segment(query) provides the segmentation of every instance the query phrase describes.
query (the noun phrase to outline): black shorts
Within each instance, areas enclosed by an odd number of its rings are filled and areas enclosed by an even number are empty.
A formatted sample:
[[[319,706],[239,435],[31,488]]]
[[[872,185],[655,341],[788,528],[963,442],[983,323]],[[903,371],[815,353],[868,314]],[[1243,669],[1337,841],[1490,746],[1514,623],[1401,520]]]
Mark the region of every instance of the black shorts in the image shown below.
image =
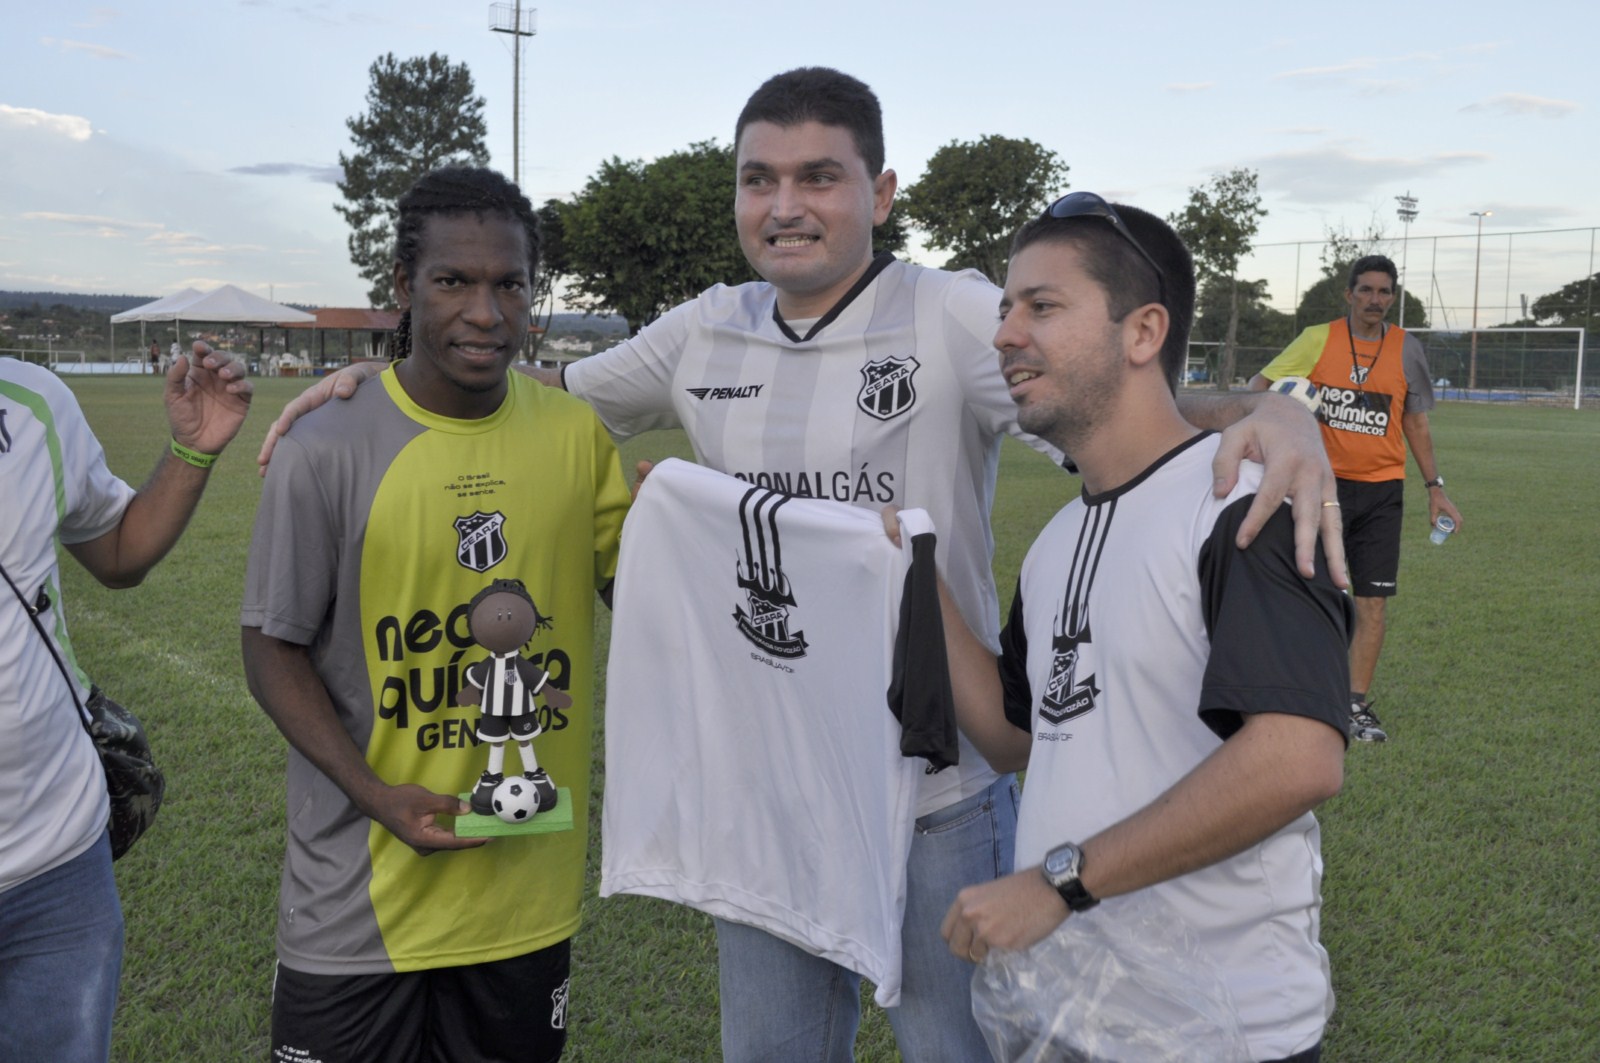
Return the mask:
[[[507,716],[484,713],[480,718],[477,725],[477,734],[480,740],[493,742],[505,740],[508,735],[516,741],[521,742],[530,741],[542,732],[536,712]]]
[[[571,941],[564,941],[533,953],[489,963],[395,974],[330,976],[301,973],[278,963],[274,982],[269,1060],[275,1063],[448,1063],[467,1060],[500,1063],[556,1063],[565,1045]]]
[[[1396,595],[1402,527],[1404,481],[1365,482],[1340,479],[1336,482],[1343,524],[1343,536],[1352,594],[1358,597],[1388,597]]]

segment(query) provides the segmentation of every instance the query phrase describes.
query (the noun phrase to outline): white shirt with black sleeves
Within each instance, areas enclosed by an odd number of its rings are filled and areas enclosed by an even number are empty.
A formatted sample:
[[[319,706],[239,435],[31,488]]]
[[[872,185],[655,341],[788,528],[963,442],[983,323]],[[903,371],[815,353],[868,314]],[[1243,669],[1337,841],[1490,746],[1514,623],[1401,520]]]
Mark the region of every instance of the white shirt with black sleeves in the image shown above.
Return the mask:
[[[1084,840],[1153,802],[1238,730],[1247,714],[1270,712],[1307,716],[1347,733],[1349,600],[1331,584],[1319,552],[1319,575],[1309,582],[1296,573],[1290,509],[1282,506],[1248,549],[1239,550],[1233,542],[1259,482],[1260,466],[1246,464],[1236,489],[1224,501],[1213,498],[1211,465],[1219,437],[1204,433],[1174,449],[1130,483],[1106,494],[1075,499],[1051,520],[1027,554],[1002,644],[1007,717],[1034,737],[1020,813],[1015,867],[1038,866],[1047,851],[1064,842]],[[1262,842],[1225,861],[1151,887],[1182,914],[1234,993],[1254,1059],[1281,1058],[1310,1047],[1320,1038],[1333,1003],[1327,954],[1319,942],[1321,862],[1318,820],[1307,812]]]

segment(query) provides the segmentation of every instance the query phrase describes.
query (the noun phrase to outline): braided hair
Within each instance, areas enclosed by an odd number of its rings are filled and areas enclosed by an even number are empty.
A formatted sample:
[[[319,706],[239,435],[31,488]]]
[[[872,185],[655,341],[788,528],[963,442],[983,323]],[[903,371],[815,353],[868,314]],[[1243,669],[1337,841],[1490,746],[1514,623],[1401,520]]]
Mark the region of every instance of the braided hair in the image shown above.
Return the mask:
[[[542,244],[537,216],[531,203],[516,185],[499,172],[485,168],[464,166],[446,166],[434,170],[420,178],[397,202],[398,218],[395,237],[395,259],[408,279],[412,278],[422,249],[424,227],[430,217],[471,213],[481,218],[488,213],[503,214],[519,222],[525,233],[529,256],[528,269],[530,279],[538,269]],[[412,333],[411,311],[408,307],[401,315],[394,337],[393,360],[408,358],[411,349]]]

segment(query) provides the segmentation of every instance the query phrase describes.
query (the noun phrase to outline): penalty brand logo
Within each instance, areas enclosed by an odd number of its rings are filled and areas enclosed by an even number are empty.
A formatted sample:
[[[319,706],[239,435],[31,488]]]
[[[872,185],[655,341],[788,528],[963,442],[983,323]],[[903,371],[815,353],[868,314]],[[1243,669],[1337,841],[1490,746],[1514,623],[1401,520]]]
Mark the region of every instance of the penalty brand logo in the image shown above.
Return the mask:
[[[1053,624],[1052,639],[1053,658],[1050,673],[1040,699],[1040,718],[1056,727],[1095,710],[1100,691],[1094,673],[1079,678],[1079,667],[1083,663],[1082,648],[1092,644],[1089,617],[1089,600],[1101,552],[1108,536],[1118,501],[1114,500],[1089,510],[1081,527],[1063,600]]]
[[[776,658],[793,660],[804,656],[807,646],[803,631],[790,631],[790,609],[797,604],[788,581],[783,572],[777,513],[790,497],[759,488],[752,488],[740,499],[739,514],[743,537],[741,560],[736,563],[736,584],[745,595],[742,607],[737,605],[732,617],[743,636],[764,652]]]
[[[7,453],[11,450],[12,444],[12,438],[5,423],[5,416],[8,411],[4,408],[0,408],[0,454]]]
[[[889,420],[911,409],[917,399],[913,378],[921,364],[913,357],[887,358],[869,362],[860,369],[864,382],[855,402],[862,411],[879,420]]]
[[[499,512],[488,514],[478,511],[468,516],[459,517],[452,524],[458,535],[456,558],[462,566],[476,572],[485,572],[505,559],[508,547],[503,531],[506,518]]]
[[[709,387],[687,388],[686,391],[700,401],[713,400],[726,400],[758,397],[765,385],[757,384],[734,387]]]

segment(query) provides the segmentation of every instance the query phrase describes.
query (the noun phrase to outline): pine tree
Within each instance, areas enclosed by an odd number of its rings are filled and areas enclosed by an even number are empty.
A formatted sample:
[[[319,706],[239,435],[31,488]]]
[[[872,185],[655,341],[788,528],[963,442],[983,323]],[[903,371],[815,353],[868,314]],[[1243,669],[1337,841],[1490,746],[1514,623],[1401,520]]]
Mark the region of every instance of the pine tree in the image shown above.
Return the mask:
[[[440,53],[400,60],[389,52],[371,64],[366,112],[346,120],[354,143],[353,153],[338,156],[344,175],[338,186],[346,201],[334,207],[352,227],[348,242],[352,261],[361,276],[370,282],[369,299],[373,307],[393,307],[393,236],[398,198],[421,176],[445,164],[485,165],[488,160],[483,98],[474,94],[474,83],[466,64],[453,65]]]

